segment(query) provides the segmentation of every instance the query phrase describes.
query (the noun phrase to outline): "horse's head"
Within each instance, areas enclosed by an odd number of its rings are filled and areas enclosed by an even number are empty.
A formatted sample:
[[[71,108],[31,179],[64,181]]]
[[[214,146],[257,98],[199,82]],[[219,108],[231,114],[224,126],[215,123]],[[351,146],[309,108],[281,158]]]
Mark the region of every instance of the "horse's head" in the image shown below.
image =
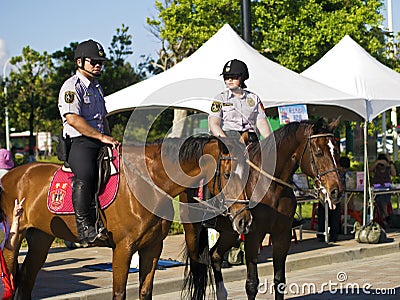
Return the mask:
[[[333,135],[333,130],[339,125],[339,118],[326,126],[321,119],[313,124],[308,125],[304,132],[306,139],[300,162],[300,167],[304,173],[313,178],[319,193],[323,194],[325,199],[329,204],[332,209],[336,203],[338,203],[340,196],[344,189],[338,172],[337,161],[339,151]]]
[[[252,221],[252,217],[249,210],[247,197],[245,193],[245,185],[247,180],[248,170],[248,166],[245,161],[245,145],[235,139],[229,138],[213,138],[205,146],[203,150],[203,154],[208,154],[212,156],[217,163],[214,170],[214,174],[210,174],[212,179],[208,181],[208,187],[217,200],[223,205],[226,215],[231,219],[234,230],[241,234],[248,233]]]

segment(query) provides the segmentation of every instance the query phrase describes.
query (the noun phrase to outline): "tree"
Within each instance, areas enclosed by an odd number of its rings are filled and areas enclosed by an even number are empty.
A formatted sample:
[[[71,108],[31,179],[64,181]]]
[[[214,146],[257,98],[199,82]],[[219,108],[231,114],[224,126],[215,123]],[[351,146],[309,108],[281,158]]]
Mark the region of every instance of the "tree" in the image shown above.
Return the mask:
[[[104,71],[101,77],[102,86],[106,95],[113,93],[125,87],[129,86],[142,80],[145,78],[145,74],[141,69],[137,70],[126,61],[127,57],[133,53],[132,46],[131,48],[133,36],[128,33],[129,28],[123,24],[121,28],[117,28],[116,33],[112,38],[111,44],[108,48],[110,54],[106,62],[105,61]]]
[[[345,34],[349,35],[359,43],[374,56],[381,60],[385,60],[385,36],[380,28],[383,18],[379,11],[382,6],[382,2],[378,0],[309,0],[299,1],[283,0],[279,1],[271,0],[261,0],[253,3],[253,16],[254,47],[269,58],[294,71],[301,72],[319,59],[337,43]]]
[[[383,3],[379,0],[283,0],[260,0],[251,2],[253,47],[272,60],[299,73],[314,63],[335,45],[344,35],[348,34],[359,43],[370,53],[385,64],[389,64],[386,48],[386,37],[381,27],[383,18],[380,13]],[[240,12],[240,0],[217,1],[213,0],[184,0],[180,1],[166,0],[154,2],[159,13],[156,19],[147,19],[150,29],[156,37],[160,39],[162,46],[159,53],[158,67],[164,70],[172,66],[196,50],[227,22],[239,33],[241,29]]]
[[[42,118],[43,114],[43,109],[48,106],[48,101],[49,75],[53,67],[51,56],[45,52],[41,54],[28,46],[23,48],[21,56],[13,57],[10,62],[14,67],[10,74],[10,84],[8,85],[9,97],[8,102],[13,104],[9,105],[10,117],[12,121],[12,126],[20,130],[28,128],[30,133],[29,152],[30,156],[34,154],[35,139],[33,133],[43,126],[44,118]]]
[[[240,27],[240,16],[238,12],[240,8],[240,3],[236,0],[183,0],[179,1],[171,0],[155,1],[155,6],[158,12],[157,18],[147,18],[146,20],[150,30],[154,36],[160,40],[161,44],[161,48],[158,53],[160,58],[155,64],[163,71],[173,66],[195,51],[226,23],[230,24],[234,28]]]
[[[170,0],[165,0],[164,2],[156,1],[155,4],[158,14],[157,19],[146,18],[150,30],[161,42],[161,48],[158,53],[159,57],[157,62],[153,62],[154,66],[160,70],[159,72],[167,70],[195,51],[226,23],[230,23],[234,27],[238,27],[240,23],[240,16],[236,13],[239,9],[239,1],[223,0],[184,0],[180,1]],[[183,109],[174,109],[173,127],[170,136],[174,137],[181,136],[184,123],[180,122],[187,116],[187,111]]]

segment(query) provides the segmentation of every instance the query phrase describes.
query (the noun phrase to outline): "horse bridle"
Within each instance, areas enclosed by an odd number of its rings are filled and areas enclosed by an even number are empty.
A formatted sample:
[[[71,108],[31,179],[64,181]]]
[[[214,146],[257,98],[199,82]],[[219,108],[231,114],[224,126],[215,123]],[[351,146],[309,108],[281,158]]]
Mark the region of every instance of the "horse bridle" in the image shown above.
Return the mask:
[[[250,209],[249,204],[249,200],[243,200],[227,199],[222,192],[221,179],[221,165],[222,161],[227,160],[237,160],[237,158],[233,156],[223,156],[219,154],[217,167],[214,174],[213,183],[212,187],[214,191],[215,189],[216,184],[218,184],[218,192],[220,196],[222,204],[223,210],[222,216],[226,216],[230,218],[229,219],[233,222],[235,218],[239,215],[244,211]],[[239,210],[234,214],[229,213],[229,206],[236,203],[239,203],[246,204],[244,207]]]
[[[307,148],[307,146],[309,147],[310,161],[313,170],[316,175],[313,179],[313,180],[318,183],[318,186],[322,185],[321,184],[321,178],[329,173],[333,172],[337,172],[338,174],[338,168],[332,168],[324,171],[320,173],[316,164],[311,145],[311,140],[314,139],[322,137],[333,137],[335,136],[331,133],[320,133],[322,134],[317,134],[311,135],[307,138],[307,142],[302,155],[299,161],[301,166],[301,161]]]
[[[306,151],[307,147],[309,147],[310,160],[313,170],[316,175],[313,180],[318,183],[318,189],[316,186],[315,188],[318,192],[322,189],[321,184],[321,177],[331,172],[338,172],[338,168],[333,168],[320,173],[319,174],[318,168],[315,162],[311,145],[311,140],[315,138],[326,137],[331,137],[335,136],[331,133],[324,133],[320,134],[316,134],[307,136],[307,141],[302,152],[302,154],[299,160],[299,165],[301,165],[301,161]],[[281,185],[288,187],[293,190],[296,189],[302,191],[302,189],[294,185],[288,183],[266,172],[260,168],[248,159],[246,161],[251,167],[255,169],[263,175]]]

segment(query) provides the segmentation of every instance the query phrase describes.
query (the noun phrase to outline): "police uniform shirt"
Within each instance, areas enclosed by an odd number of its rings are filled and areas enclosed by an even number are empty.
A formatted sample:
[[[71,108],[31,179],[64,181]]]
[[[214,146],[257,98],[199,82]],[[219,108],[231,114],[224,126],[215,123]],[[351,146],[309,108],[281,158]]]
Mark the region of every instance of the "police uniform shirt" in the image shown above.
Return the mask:
[[[92,82],[78,71],[77,71],[75,75],[68,79],[63,85],[60,91],[59,96],[58,105],[63,124],[63,128],[64,137],[67,133],[71,138],[83,135],[81,133],[67,123],[65,116],[70,113],[79,115],[85,119],[88,124],[100,132],[104,134],[104,128],[103,119],[107,113],[105,106],[105,103],[102,90],[97,80]]]
[[[210,116],[221,118],[220,128],[224,131],[245,131],[256,132],[256,123],[257,119],[266,118],[266,117],[262,103],[259,97],[255,94],[247,90],[243,91],[243,95],[239,98],[234,96],[234,94],[229,89],[219,94],[214,98],[217,100],[212,103]]]

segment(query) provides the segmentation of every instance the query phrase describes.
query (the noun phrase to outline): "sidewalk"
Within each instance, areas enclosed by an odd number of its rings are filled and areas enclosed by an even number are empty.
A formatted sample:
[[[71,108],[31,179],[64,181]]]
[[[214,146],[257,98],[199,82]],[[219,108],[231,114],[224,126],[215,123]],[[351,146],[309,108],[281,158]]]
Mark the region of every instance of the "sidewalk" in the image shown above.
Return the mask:
[[[83,249],[81,248],[72,250],[65,248],[51,250],[44,266],[40,272],[32,295],[33,299],[111,299],[112,285],[112,272],[106,271],[96,271],[83,266],[101,263],[110,263],[112,259],[112,250],[108,248],[95,247]],[[348,236],[341,235],[338,243],[328,244],[318,241],[315,237],[315,233],[303,232],[303,242],[292,243],[286,265],[287,272],[308,268],[318,265],[325,265],[382,255],[400,251],[400,230],[387,233],[393,241],[381,244],[359,244]],[[170,293],[181,289],[184,270],[184,266],[179,266],[156,271],[153,295]],[[164,248],[161,259],[172,259],[182,261],[182,255],[184,248],[184,235],[167,236],[164,244]],[[259,276],[272,276],[273,272],[272,265],[272,247],[268,246],[267,237],[263,244],[265,245],[259,256]],[[246,267],[241,265],[223,269],[225,282],[245,280]],[[138,299],[138,273],[130,273],[128,278],[127,293],[127,299]],[[22,251],[19,256],[21,262],[26,252]]]

